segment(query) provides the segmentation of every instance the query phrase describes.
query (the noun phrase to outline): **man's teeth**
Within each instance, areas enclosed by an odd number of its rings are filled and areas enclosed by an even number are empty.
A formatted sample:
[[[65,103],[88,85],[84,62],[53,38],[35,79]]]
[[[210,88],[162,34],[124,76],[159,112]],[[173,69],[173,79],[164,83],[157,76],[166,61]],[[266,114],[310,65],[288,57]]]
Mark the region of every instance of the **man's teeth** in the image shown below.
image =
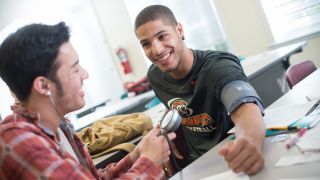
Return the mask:
[[[159,61],[163,61],[167,59],[168,57],[169,59],[170,53],[168,53],[166,54],[162,57],[157,60]]]

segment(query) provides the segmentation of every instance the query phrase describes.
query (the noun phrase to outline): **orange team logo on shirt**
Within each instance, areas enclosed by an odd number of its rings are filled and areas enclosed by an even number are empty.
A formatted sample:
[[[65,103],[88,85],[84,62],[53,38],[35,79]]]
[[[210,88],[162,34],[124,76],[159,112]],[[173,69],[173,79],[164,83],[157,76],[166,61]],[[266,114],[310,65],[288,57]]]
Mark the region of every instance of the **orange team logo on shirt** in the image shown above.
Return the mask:
[[[175,98],[168,101],[168,106],[173,109],[175,109],[179,112],[181,116],[188,116],[192,115],[193,111],[191,108],[187,108],[187,102],[185,101],[181,98]]]
[[[191,115],[193,114],[193,110],[192,109],[187,107],[187,102],[180,98],[175,98],[168,101],[168,105],[170,108],[178,110],[178,111],[182,117],[182,124],[192,131],[201,132],[211,132],[216,129],[214,122],[210,115],[206,113],[199,114],[192,116]]]

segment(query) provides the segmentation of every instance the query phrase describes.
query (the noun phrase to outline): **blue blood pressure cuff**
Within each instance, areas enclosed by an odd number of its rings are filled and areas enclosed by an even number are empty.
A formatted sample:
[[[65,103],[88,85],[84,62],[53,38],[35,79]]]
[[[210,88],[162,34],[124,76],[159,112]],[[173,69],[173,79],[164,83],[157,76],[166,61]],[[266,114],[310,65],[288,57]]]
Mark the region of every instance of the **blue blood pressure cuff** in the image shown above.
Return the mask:
[[[238,107],[242,104],[245,103],[254,103],[258,105],[260,109],[262,114],[264,115],[264,109],[261,101],[260,98],[253,87],[248,83],[244,81],[238,80],[237,81],[233,81],[224,86],[221,93],[221,99],[229,115]]]

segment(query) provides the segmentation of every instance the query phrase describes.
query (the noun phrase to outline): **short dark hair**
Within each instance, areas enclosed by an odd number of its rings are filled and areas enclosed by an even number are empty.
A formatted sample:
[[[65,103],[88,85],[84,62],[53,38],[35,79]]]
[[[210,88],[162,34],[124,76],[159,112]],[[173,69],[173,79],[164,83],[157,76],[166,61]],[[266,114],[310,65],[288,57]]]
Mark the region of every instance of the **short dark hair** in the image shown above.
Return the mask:
[[[141,26],[151,21],[158,20],[160,19],[161,20],[169,25],[175,26],[178,24],[176,19],[173,13],[168,7],[161,5],[152,5],[143,9],[137,16],[135,20],[135,27],[134,25],[135,31]]]
[[[24,26],[8,36],[0,46],[0,77],[3,79],[10,89],[17,97],[21,101],[27,100],[30,94],[34,79],[39,76],[44,76],[60,85],[56,75],[57,70],[60,66],[56,60],[60,48],[62,44],[69,41],[70,35],[69,27],[63,22],[59,23],[54,25],[36,24],[32,24]]]

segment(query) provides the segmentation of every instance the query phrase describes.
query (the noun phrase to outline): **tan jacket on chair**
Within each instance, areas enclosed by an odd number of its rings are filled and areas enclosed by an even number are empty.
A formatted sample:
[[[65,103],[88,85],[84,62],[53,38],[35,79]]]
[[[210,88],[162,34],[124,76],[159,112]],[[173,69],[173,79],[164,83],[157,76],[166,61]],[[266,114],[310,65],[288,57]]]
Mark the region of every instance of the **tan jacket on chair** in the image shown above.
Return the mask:
[[[126,115],[119,115],[106,118],[97,121],[90,126],[84,129],[77,133],[82,142],[87,146],[90,153],[93,157],[97,157],[111,152],[117,150],[124,150],[128,152],[132,151],[135,146],[129,143],[124,143],[129,140],[151,129],[152,129],[152,122],[149,116],[145,114],[141,113],[133,113]]]

